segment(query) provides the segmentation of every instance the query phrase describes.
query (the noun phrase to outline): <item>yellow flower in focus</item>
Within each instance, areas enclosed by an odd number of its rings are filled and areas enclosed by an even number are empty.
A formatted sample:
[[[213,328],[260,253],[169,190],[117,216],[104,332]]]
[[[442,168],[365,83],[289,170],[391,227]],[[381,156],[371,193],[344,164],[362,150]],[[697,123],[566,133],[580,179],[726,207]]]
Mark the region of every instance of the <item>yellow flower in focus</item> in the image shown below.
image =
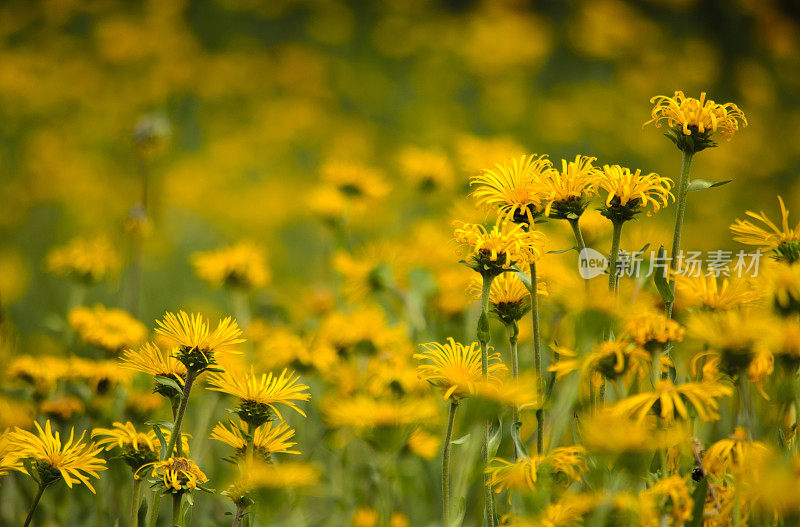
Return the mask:
[[[788,220],[789,212],[786,208],[782,197],[778,196],[781,213],[781,226],[779,227],[768,218],[763,211],[757,214],[751,211],[746,211],[746,215],[760,223],[761,225],[752,221],[738,219],[729,227],[734,236],[734,240],[747,245],[752,245],[766,251],[774,251],[776,259],[790,263],[800,260],[800,222],[793,227],[789,226]]]
[[[121,357],[121,367],[144,373],[153,376],[160,376],[167,377],[175,381],[179,386],[183,386],[187,373],[187,369],[185,365],[169,353],[166,353],[154,344],[147,342],[135,350],[129,349],[124,352]],[[169,392],[163,395],[170,396]]]
[[[478,343],[474,342],[468,346],[463,345],[448,337],[447,343],[443,344],[433,342],[422,345],[423,351],[414,355],[415,360],[424,361],[417,369],[420,378],[443,390],[445,399],[457,400],[475,394],[477,390],[477,384],[483,380],[481,371],[481,351]],[[487,353],[489,382],[500,384],[499,374],[507,370],[501,361],[499,352],[492,352],[491,348]]]
[[[165,491],[175,494],[193,490],[209,480],[203,471],[192,460],[184,457],[172,457],[166,460],[153,463],[152,468],[151,477],[158,479],[163,485]]]
[[[643,392],[623,399],[613,405],[610,409],[611,413],[616,416],[633,418],[641,424],[651,412],[659,416],[667,426],[677,419],[685,420],[689,418],[689,408],[693,408],[703,422],[707,422],[719,419],[719,398],[731,395],[734,391],[726,386],[720,384],[687,382],[675,386],[670,379],[662,379],[658,383],[655,392]]]
[[[299,381],[299,376],[285,369],[277,376],[270,374],[256,375],[252,366],[249,372],[232,372],[226,371],[213,373],[209,379],[210,389],[230,394],[239,399],[239,404],[236,410],[237,415],[252,426],[257,427],[272,418],[272,413],[283,419],[277,405],[283,404],[296,411],[305,417],[306,415],[294,401],[308,401],[311,396],[307,391],[309,387]]]
[[[0,431],[0,476],[6,475],[10,471],[14,470],[23,472],[24,468],[17,454],[18,447],[12,444],[10,440],[11,435],[13,432],[9,430]]]
[[[572,162],[562,159],[561,170],[554,169],[546,171],[543,180],[546,204],[545,209],[545,215],[557,219],[575,219],[582,215],[588,204],[588,198],[596,193],[596,188],[601,176],[600,170],[593,165],[594,157],[578,155]]]
[[[282,422],[268,422],[256,428],[253,434],[253,446],[256,452],[266,460],[270,460],[273,453],[301,454],[299,451],[289,450],[298,443],[290,441],[295,435],[295,431],[287,424]],[[247,442],[245,435],[247,428],[247,424],[243,422],[237,424],[230,420],[229,425],[219,422],[213,429],[210,438],[224,443],[234,448],[239,456],[244,456],[246,452]]]
[[[674,196],[670,191],[674,184],[671,179],[660,176],[654,173],[644,174],[638,169],[634,172],[627,168],[616,165],[604,165],[601,176],[597,180],[598,188],[605,190],[607,194],[601,213],[614,223],[621,223],[630,220],[650,204],[653,211],[647,215],[657,212],[660,208],[668,206],[670,199],[675,200]]]
[[[527,231],[527,225],[498,220],[489,232],[483,225],[454,222],[455,229],[454,234],[456,241],[465,246],[468,252],[465,259],[468,265],[482,274],[497,275],[508,269],[512,266],[532,263],[543,254],[544,236],[537,231]]]
[[[68,318],[71,328],[79,334],[82,340],[95,347],[105,350],[110,353],[117,354],[124,348],[131,347],[141,344],[147,337],[147,327],[122,309],[108,308],[98,304],[94,308],[78,307],[70,311]]]
[[[189,315],[182,310],[176,315],[168,311],[162,320],[157,321],[156,333],[163,336],[172,344],[179,348],[177,358],[187,366],[197,364],[203,367],[214,363],[214,355],[222,352],[236,353],[235,346],[245,341],[241,336],[242,332],[235,321],[228,317],[220,321],[214,331],[210,331],[210,323],[200,314]]]
[[[709,138],[716,132],[729,141],[740,126],[747,126],[747,121],[742,111],[733,103],[719,104],[712,100],[706,100],[706,93],[702,92],[699,99],[685,96],[682,91],[676,91],[672,97],[664,96],[653,97],[650,101],[654,106],[651,112],[651,119],[644,124],[654,123],[656,127],[661,127],[665,122],[670,131],[669,138],[682,150],[693,153],[708,147],[717,145]]]
[[[530,292],[516,273],[508,272],[500,275],[492,281],[489,296],[490,310],[504,324],[509,325],[520,320],[530,309]],[[470,285],[470,291],[475,298],[480,298],[482,287],[482,278],[474,277]],[[544,296],[548,294],[544,281],[537,278],[537,293]]]
[[[259,289],[268,284],[271,278],[271,274],[267,264],[266,250],[255,242],[249,241],[242,241],[229,247],[212,251],[194,253],[191,258],[191,262],[199,278],[206,281],[215,287],[225,286],[246,289]]]
[[[75,238],[63,246],[52,249],[46,256],[46,267],[49,272],[57,276],[63,276],[89,284],[98,283],[110,277],[119,270],[120,264],[118,255],[108,240],[102,236],[92,239]]]
[[[38,478],[42,485],[47,486],[62,478],[70,489],[75,483],[83,483],[94,494],[95,490],[89,481],[88,476],[99,478],[98,472],[106,469],[106,461],[96,456],[103,450],[93,444],[83,443],[85,432],[75,441],[73,428],[67,441],[62,443],[59,432],[53,433],[49,419],[43,430],[39,423],[35,423],[38,435],[18,428],[11,433],[8,440],[15,448],[15,457],[20,460],[28,459],[33,462]]]
[[[742,475],[758,466],[762,465],[771,454],[770,450],[764,443],[749,440],[747,432],[743,427],[737,427],[733,435],[728,438],[717,441],[706,450],[703,456],[703,467],[706,473],[715,475],[720,478],[727,474]]]
[[[542,213],[544,206],[542,202],[545,196],[545,189],[540,181],[546,172],[552,169],[552,164],[546,156],[534,154],[511,159],[501,163],[496,163],[491,169],[484,169],[481,173],[470,178],[470,186],[476,187],[471,195],[477,199],[478,204],[485,204],[497,208],[504,218],[515,222],[533,225],[534,218]]]

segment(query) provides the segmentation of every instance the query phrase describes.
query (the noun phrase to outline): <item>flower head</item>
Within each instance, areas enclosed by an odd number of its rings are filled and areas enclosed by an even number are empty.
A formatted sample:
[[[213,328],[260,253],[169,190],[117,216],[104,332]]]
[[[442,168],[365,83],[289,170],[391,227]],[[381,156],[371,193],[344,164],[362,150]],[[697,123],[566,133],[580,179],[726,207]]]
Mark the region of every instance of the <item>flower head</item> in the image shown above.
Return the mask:
[[[454,183],[454,170],[451,163],[446,154],[435,150],[428,150],[415,147],[408,147],[399,152],[398,161],[400,171],[413,182],[419,191],[425,193],[438,190],[451,188]]]
[[[232,246],[214,251],[199,252],[192,255],[192,263],[199,278],[203,279],[215,287],[226,286],[247,289],[256,289],[266,286],[270,279],[270,271],[267,265],[266,252],[264,248],[251,241],[242,241]]]
[[[652,352],[662,349],[669,342],[679,342],[683,340],[685,332],[679,323],[667,317],[663,313],[641,312],[627,319],[623,331],[623,335],[631,340],[638,346]]]
[[[726,311],[698,313],[689,320],[688,325],[689,335],[705,343],[720,354],[722,371],[730,375],[746,370],[756,353],[769,347],[773,328],[772,321],[757,312],[740,310],[730,310]]]
[[[800,222],[792,228],[788,222],[789,212],[786,208],[782,197],[778,196],[781,213],[781,224],[780,228],[768,218],[763,211],[757,214],[751,211],[746,211],[746,215],[758,222],[738,219],[730,227],[735,240],[744,244],[756,246],[767,251],[773,251],[776,260],[792,263],[800,260]]]
[[[715,277],[713,273],[702,274],[695,276],[679,273],[673,273],[677,291],[681,293],[678,297],[680,304],[685,307],[713,311],[724,311],[752,305],[758,302],[762,295],[748,279],[734,277]]]
[[[717,144],[709,138],[716,132],[729,141],[738,130],[740,125],[747,126],[747,121],[742,111],[733,103],[718,104],[711,100],[706,100],[706,93],[702,92],[699,99],[685,96],[682,91],[676,91],[672,97],[664,96],[653,97],[650,102],[654,104],[651,114],[651,120],[644,124],[654,123],[657,128],[665,123],[670,130],[666,135],[682,150],[690,153],[694,153]]]
[[[599,169],[592,164],[597,159],[589,156],[577,155],[573,161],[562,160],[561,170],[554,169],[546,171],[543,180],[546,201],[545,214],[552,218],[559,219],[576,219],[583,213],[587,206],[589,197],[596,193],[596,189],[601,173]]]
[[[492,281],[489,296],[490,309],[495,316],[505,324],[509,325],[520,320],[530,309],[530,292],[516,273],[509,272],[500,275]],[[482,280],[479,276],[474,278],[469,287],[474,297],[479,298],[482,290]],[[537,280],[537,294],[542,295],[548,295],[544,280]]]
[[[268,422],[257,428],[253,434],[253,444],[255,451],[267,461],[271,460],[271,454],[276,453],[301,454],[299,451],[289,450],[298,443],[290,441],[296,433],[287,423],[282,422]],[[220,422],[213,429],[210,438],[227,444],[236,450],[238,456],[242,457],[246,454],[248,427],[245,422],[235,423],[231,420],[228,425]]]
[[[127,349],[121,357],[121,367],[141,372],[156,377],[166,377],[173,380],[182,388],[187,374],[187,367],[171,354],[166,353],[157,346],[148,342],[136,349]],[[167,397],[176,396],[175,390],[164,384],[157,384],[155,391]]]
[[[668,379],[661,379],[654,392],[643,392],[621,400],[611,407],[610,411],[613,415],[631,417],[641,424],[651,411],[662,418],[665,423],[670,424],[678,418],[685,420],[689,418],[689,408],[693,408],[699,417],[706,422],[718,419],[719,398],[733,394],[732,388],[716,383],[699,383],[691,382],[675,385]]]
[[[489,169],[485,169],[479,174],[471,177],[470,185],[476,187],[471,194],[477,199],[479,204],[486,204],[497,208],[503,216],[517,223],[525,223],[532,225],[535,217],[539,215],[544,210],[543,200],[545,196],[545,189],[540,181],[546,172],[552,169],[552,164],[546,156],[534,154],[520,156],[495,165]]]
[[[106,237],[98,237],[93,239],[87,239],[77,238],[72,240],[66,245],[52,249],[47,255],[46,260],[47,270],[54,275],[67,277],[74,280],[90,284],[100,282],[112,275],[119,269],[120,264],[119,257]]]
[[[573,447],[558,447],[548,454],[521,458],[515,462],[511,462],[498,458],[493,459],[490,465],[484,470],[490,477],[489,482],[497,493],[507,489],[514,491],[534,491],[538,478],[538,473],[543,467],[555,474],[563,474],[569,482],[577,481],[588,469],[585,449],[579,446]]]
[[[516,264],[522,264],[531,263],[541,256],[543,249],[544,236],[537,231],[528,230],[526,224],[517,224],[507,221],[499,220],[489,231],[481,224],[468,224],[461,222],[454,222],[455,229],[454,234],[456,241],[464,245],[468,251],[465,261],[472,268],[484,275],[496,276]]]
[[[76,483],[83,483],[95,494],[95,490],[89,481],[88,476],[99,478],[98,472],[106,469],[106,461],[96,456],[103,450],[93,444],[83,443],[85,432],[75,441],[73,428],[68,440],[63,444],[59,432],[53,432],[48,419],[43,430],[39,423],[35,423],[38,435],[18,428],[10,435],[8,440],[16,449],[15,457],[20,460],[31,460],[37,473],[30,475],[38,480],[40,484],[46,486],[63,479],[70,489]]]
[[[309,401],[308,386],[299,382],[299,376],[285,369],[277,376],[270,374],[256,375],[252,366],[249,372],[216,372],[209,378],[210,389],[227,393],[236,397],[240,400],[236,412],[239,417],[253,427],[257,427],[273,418],[272,412],[282,419],[278,405],[283,404],[295,410],[305,417],[305,413],[297,405],[295,401]]]
[[[200,485],[204,483],[208,480],[207,476],[202,471],[192,460],[184,457],[172,457],[166,460],[157,462],[151,464],[152,469],[151,476],[159,481],[165,491],[170,493],[177,494],[196,489]]]
[[[745,428],[737,427],[732,435],[728,438],[720,440],[710,446],[703,455],[703,467],[706,472],[720,477],[726,474],[742,474],[762,464],[770,454],[770,449],[762,442],[749,440]]]
[[[125,348],[135,346],[143,342],[147,337],[147,327],[125,311],[113,308],[108,308],[98,305],[93,308],[81,307],[74,308],[68,315],[69,323],[73,330],[77,332],[86,343],[111,353],[116,354]]]
[[[686,478],[677,475],[673,475],[662,479],[658,481],[650,488],[646,490],[642,493],[653,499],[656,505],[662,513],[668,515],[669,519],[668,525],[677,527],[684,525],[687,521],[691,519],[694,502],[687,484]]]
[[[122,423],[114,422],[111,429],[101,428],[94,429],[91,434],[93,438],[102,438],[96,442],[97,446],[103,447],[107,450],[118,448],[122,450],[123,459],[135,472],[143,465],[157,461],[160,447],[158,438],[154,431],[138,432],[131,422]],[[182,434],[183,451],[189,451],[188,442],[186,434]],[[169,441],[169,431],[164,429],[165,440]]]
[[[653,212],[657,212],[660,208],[668,205],[670,198],[674,201],[674,197],[670,191],[673,185],[672,180],[659,176],[654,173],[644,174],[638,169],[634,172],[627,168],[616,165],[605,165],[596,185],[607,192],[604,206],[601,210],[601,214],[613,222],[622,223],[631,219],[650,205]]]
[[[401,399],[377,398],[364,395],[358,395],[350,397],[339,397],[326,400],[323,405],[323,412],[329,425],[337,428],[350,427],[360,431],[369,431],[379,428],[388,428],[403,427],[423,423],[431,419],[435,419],[438,414],[436,405],[428,398],[413,398],[409,397]]]
[[[420,378],[444,390],[444,399],[452,398],[454,400],[473,395],[477,392],[477,385],[483,381],[481,370],[481,351],[478,343],[474,342],[468,346],[459,343],[449,337],[447,343],[443,344],[433,342],[422,345],[423,351],[413,356],[422,362],[417,369]],[[488,365],[489,382],[500,383],[498,373],[506,371],[506,367],[502,364],[499,353],[488,352]]]
[[[160,334],[178,348],[176,358],[183,363],[186,367],[202,371],[210,365],[215,364],[214,355],[218,353],[229,352],[233,354],[235,345],[245,341],[241,338],[242,332],[235,321],[228,317],[220,321],[215,330],[211,332],[209,322],[200,314],[189,315],[183,311],[179,311],[177,315],[168,311],[162,320],[157,321],[156,333]]]

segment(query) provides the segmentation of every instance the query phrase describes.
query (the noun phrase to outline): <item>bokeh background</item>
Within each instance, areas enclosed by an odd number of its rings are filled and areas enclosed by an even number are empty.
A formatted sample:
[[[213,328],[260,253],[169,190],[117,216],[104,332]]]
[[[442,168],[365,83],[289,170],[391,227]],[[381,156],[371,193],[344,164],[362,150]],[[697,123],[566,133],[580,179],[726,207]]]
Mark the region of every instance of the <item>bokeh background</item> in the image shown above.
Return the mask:
[[[364,296],[346,285],[362,270],[397,261],[394,278],[402,288],[412,289],[442,317],[468,309],[464,273],[446,271],[438,250],[448,248],[451,220],[478,214],[466,209],[469,175],[513,155],[529,152],[545,153],[555,160],[583,154],[677,179],[681,156],[657,128],[647,127],[652,96],[680,91],[740,105],[750,124],[729,143],[697,155],[692,175],[731,184],[704,192],[690,204],[684,247],[699,249],[735,248],[727,227],[748,208],[777,216],[776,194],[781,193],[790,207],[798,202],[800,162],[800,4],[789,0],[542,0],[428,1],[224,0],[120,2],[107,1],[23,0],[0,3],[0,298],[6,337],[2,361],[19,354],[60,353],[72,287],[65,280],[45,272],[45,254],[75,237],[105,236],[120,256],[120,273],[88,289],[84,302],[126,307],[149,327],[166,310],[183,309],[228,314],[236,307],[226,290],[211,288],[193,274],[190,255],[248,238],[266,247],[272,276],[269,285],[253,293],[253,317],[307,335],[332,305],[359,305]],[[128,227],[141,202],[143,170],[147,172],[149,225],[141,246],[142,272],[138,302],[131,303],[129,264],[136,247]],[[668,211],[627,230],[624,249],[668,241],[672,217]],[[345,165],[368,192],[358,207],[348,208],[330,193],[329,175]],[[590,239],[603,239],[591,230],[597,218],[583,218]],[[139,131],[156,132],[152,144],[142,145]],[[420,329],[410,341],[441,337]],[[437,505],[432,502],[421,516],[436,518]],[[408,269],[428,266],[432,271],[423,276]],[[353,250],[352,261],[340,256],[343,247]],[[424,484],[436,488],[434,469]],[[566,224],[544,227],[566,233]]]

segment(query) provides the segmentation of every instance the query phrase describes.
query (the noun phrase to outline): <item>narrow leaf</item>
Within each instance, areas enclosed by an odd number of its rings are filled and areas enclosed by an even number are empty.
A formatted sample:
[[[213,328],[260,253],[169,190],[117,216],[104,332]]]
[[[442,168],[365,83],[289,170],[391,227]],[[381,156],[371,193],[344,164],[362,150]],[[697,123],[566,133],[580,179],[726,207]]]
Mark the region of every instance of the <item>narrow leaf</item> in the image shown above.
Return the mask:
[[[727,184],[733,180],[727,180],[716,182],[712,182],[707,180],[701,179],[694,179],[689,183],[688,190],[691,191],[698,191],[721,186]]]

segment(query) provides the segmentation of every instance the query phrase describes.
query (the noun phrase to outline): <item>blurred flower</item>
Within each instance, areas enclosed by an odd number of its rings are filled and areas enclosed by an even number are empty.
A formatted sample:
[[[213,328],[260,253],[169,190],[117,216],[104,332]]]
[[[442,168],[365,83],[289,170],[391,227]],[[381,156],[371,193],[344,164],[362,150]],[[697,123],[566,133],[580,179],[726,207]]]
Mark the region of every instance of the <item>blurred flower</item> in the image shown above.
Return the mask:
[[[323,402],[323,412],[328,425],[334,427],[351,427],[357,430],[367,430],[382,427],[401,427],[419,423],[424,423],[432,419],[436,419],[438,415],[437,406],[429,399],[405,398],[400,400],[378,399],[361,395],[351,397],[341,398],[331,398]]]
[[[773,322],[758,312],[737,310],[698,313],[692,316],[687,325],[689,335],[705,343],[720,354],[722,371],[730,375],[745,370],[751,362],[755,353],[761,350],[769,349],[772,332]]]
[[[800,223],[793,228],[789,227],[788,220],[789,212],[786,208],[782,197],[778,196],[781,213],[782,223],[780,228],[770,220],[767,217],[763,211],[757,214],[751,211],[745,213],[765,226],[761,226],[749,220],[742,220],[738,219],[729,227],[736,241],[749,245],[753,245],[767,251],[774,251],[775,258],[781,261],[792,263],[800,260]]]
[[[114,354],[119,353],[123,348],[132,347],[142,343],[147,337],[147,328],[140,322],[124,311],[116,308],[107,308],[99,304],[93,308],[77,307],[70,311],[68,317],[70,325],[86,343]]]
[[[399,171],[414,184],[421,193],[428,193],[433,191],[450,190],[454,184],[454,171],[449,159],[444,153],[434,150],[430,150],[413,147],[405,147],[398,156]]]
[[[659,350],[669,342],[682,342],[685,332],[679,323],[667,317],[662,312],[642,312],[626,318],[622,333],[624,337],[629,338],[638,346],[652,352]]]
[[[677,475],[673,475],[662,479],[658,481],[651,487],[645,490],[644,494],[652,498],[661,513],[668,515],[669,519],[667,525],[677,527],[683,525],[692,518],[692,514],[694,502],[687,484],[686,478]]]
[[[416,428],[410,435],[407,442],[408,449],[414,454],[424,459],[429,460],[436,458],[440,450],[442,441],[440,437],[428,433],[420,428]]]
[[[496,163],[492,168],[482,170],[481,173],[470,178],[470,185],[476,187],[471,194],[479,204],[486,204],[497,208],[504,218],[519,223],[534,224],[534,220],[544,209],[543,200],[545,196],[545,190],[541,181],[546,171],[552,170],[552,164],[546,156],[533,154],[507,160],[502,163]]]
[[[42,401],[39,405],[39,412],[46,417],[52,418],[59,422],[64,422],[70,419],[73,415],[83,413],[85,408],[81,400],[75,397],[66,396],[64,397],[59,397]]]
[[[108,278],[118,271],[120,264],[118,256],[108,240],[102,236],[92,239],[75,238],[65,245],[53,249],[46,255],[46,266],[48,271],[57,276],[63,276],[82,282],[90,284],[100,282]]]
[[[643,176],[638,168],[634,173],[628,168],[617,165],[604,165],[597,183],[598,188],[605,190],[607,194],[604,206],[601,210],[601,214],[613,222],[620,223],[631,220],[651,203],[653,212],[657,212],[660,208],[668,205],[670,197],[674,202],[674,197],[670,191],[673,185],[672,180],[659,176],[653,172]]]
[[[352,522],[352,527],[377,527],[385,524],[381,520],[379,512],[375,509],[371,508],[358,508],[354,514]],[[401,512],[393,510],[386,527],[408,527],[411,525],[407,516]]]
[[[613,405],[609,410],[613,415],[634,418],[638,423],[644,421],[650,412],[654,412],[668,425],[678,419],[689,419],[689,408],[693,408],[702,421],[706,422],[718,419],[719,398],[731,395],[734,390],[721,384],[687,382],[675,386],[670,379],[663,379],[658,382],[655,392],[643,392],[623,399]]]
[[[6,373],[9,377],[18,379],[33,386],[38,393],[45,393],[55,387],[58,381],[66,377],[69,367],[69,362],[61,358],[49,355],[40,356],[24,355],[20,355],[13,358],[7,367]]]
[[[413,356],[422,363],[417,368],[420,378],[443,390],[445,400],[449,399],[456,400],[476,394],[478,384],[483,382],[481,362],[481,350],[478,343],[474,342],[466,346],[449,337],[447,343],[443,344],[433,342],[422,345],[423,351]],[[500,354],[492,351],[487,351],[488,371],[488,378],[486,382],[499,384],[500,380],[498,374],[507,370],[501,361]]]
[[[747,432],[743,427],[737,427],[733,435],[728,438],[717,441],[706,450],[703,456],[703,468],[708,473],[720,477],[726,474],[740,475],[752,470],[763,463],[770,454],[769,448],[761,442],[749,440]]]
[[[490,484],[497,493],[507,489],[513,491],[531,491],[535,489],[538,477],[538,471],[544,466],[555,474],[563,474],[570,483],[579,480],[582,474],[588,470],[585,450],[581,447],[558,447],[546,455],[521,458],[515,462],[511,462],[498,458],[492,459],[491,463],[485,470],[490,476]]]
[[[30,474],[44,487],[63,479],[70,489],[74,483],[83,483],[95,494],[95,490],[89,481],[88,476],[99,478],[98,472],[106,469],[106,461],[96,456],[102,449],[92,444],[83,443],[85,432],[75,441],[73,428],[67,441],[62,443],[59,432],[53,433],[48,419],[43,430],[39,423],[35,423],[38,435],[18,428],[10,435],[8,440],[16,449],[15,456],[20,460],[31,460],[37,474]]]
[[[581,443],[591,452],[602,454],[630,454],[640,452],[650,452],[671,447],[683,443],[688,444],[691,435],[688,427],[676,426],[665,428],[657,425],[651,420],[634,420],[613,411],[613,409],[600,412],[582,421],[580,428]]]
[[[225,286],[246,289],[258,289],[267,285],[271,277],[267,263],[266,252],[264,248],[251,241],[243,241],[229,247],[213,251],[193,253],[191,260],[198,276],[215,287]]]
[[[677,291],[682,294],[677,295],[678,303],[685,307],[693,307],[706,310],[717,311],[724,311],[752,305],[758,303],[763,295],[756,289],[751,281],[743,278],[731,277],[715,277],[713,273],[700,274],[696,276],[680,273],[673,274]]]
[[[763,272],[764,279],[762,283],[765,287],[766,293],[766,297],[772,301],[772,305],[781,316],[788,316],[800,313],[800,265],[796,264],[787,265],[780,263],[775,264],[766,265]]]

